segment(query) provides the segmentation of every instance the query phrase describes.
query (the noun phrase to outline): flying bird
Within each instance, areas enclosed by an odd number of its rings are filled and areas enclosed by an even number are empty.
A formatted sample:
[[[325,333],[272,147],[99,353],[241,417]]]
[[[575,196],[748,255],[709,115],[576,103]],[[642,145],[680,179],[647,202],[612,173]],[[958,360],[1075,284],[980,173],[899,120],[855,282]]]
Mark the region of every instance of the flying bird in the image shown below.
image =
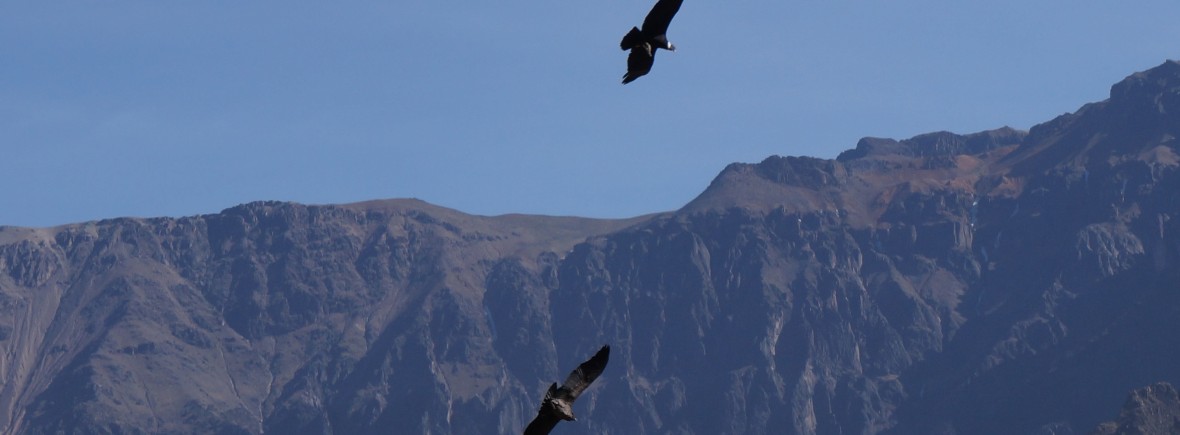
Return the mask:
[[[598,352],[571,372],[560,388],[554,382],[549,388],[545,395],[537,415],[524,430],[524,435],[547,435],[560,420],[576,421],[572,411],[572,405],[582,392],[601,374],[608,362],[610,349],[608,345],[604,345]]]
[[[626,84],[648,73],[653,68],[655,52],[659,49],[675,51],[675,46],[667,39],[666,34],[670,22],[679,9],[683,0],[658,0],[644,20],[642,28],[634,27],[624,36],[620,44],[623,51],[630,50],[627,63],[628,69],[621,83]]]

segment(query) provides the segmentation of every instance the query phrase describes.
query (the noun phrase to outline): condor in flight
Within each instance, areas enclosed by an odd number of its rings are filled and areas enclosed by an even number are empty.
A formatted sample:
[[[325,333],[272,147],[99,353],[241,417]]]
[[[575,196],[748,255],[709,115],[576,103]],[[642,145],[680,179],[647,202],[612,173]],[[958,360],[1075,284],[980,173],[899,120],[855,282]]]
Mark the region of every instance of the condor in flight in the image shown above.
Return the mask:
[[[609,359],[609,345],[604,345],[598,352],[571,372],[560,388],[554,382],[549,388],[545,395],[537,415],[524,430],[524,435],[546,435],[562,420],[575,421],[572,411],[572,404],[579,396],[603,371]]]
[[[658,0],[643,22],[642,29],[634,27],[623,38],[621,42],[622,51],[630,50],[627,73],[623,77],[622,83],[626,84],[648,73],[653,66],[656,49],[663,49],[675,51],[675,47],[666,37],[666,31],[672,19],[679,9],[683,0]]]

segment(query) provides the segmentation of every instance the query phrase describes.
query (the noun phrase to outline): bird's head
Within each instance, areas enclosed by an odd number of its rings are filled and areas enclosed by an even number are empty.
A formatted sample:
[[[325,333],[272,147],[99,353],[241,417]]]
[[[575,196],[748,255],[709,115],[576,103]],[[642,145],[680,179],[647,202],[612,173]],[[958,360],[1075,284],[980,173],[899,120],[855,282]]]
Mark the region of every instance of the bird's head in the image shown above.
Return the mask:
[[[667,39],[665,35],[660,35],[651,39],[653,49],[658,48],[667,50],[671,51],[675,51],[675,46]]]

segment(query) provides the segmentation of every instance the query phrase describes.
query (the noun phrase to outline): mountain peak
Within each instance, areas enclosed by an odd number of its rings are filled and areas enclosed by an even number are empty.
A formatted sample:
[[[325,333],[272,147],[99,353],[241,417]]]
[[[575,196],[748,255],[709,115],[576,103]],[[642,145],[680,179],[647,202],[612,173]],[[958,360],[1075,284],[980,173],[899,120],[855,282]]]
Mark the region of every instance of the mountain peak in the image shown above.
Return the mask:
[[[1170,94],[1175,95],[1180,93],[1180,62],[1173,60],[1168,60],[1162,64],[1148,70],[1135,73],[1112,86],[1110,94],[1111,101],[1117,101],[1140,100],[1146,97],[1153,100]]]
[[[897,189],[913,192],[944,188],[971,194],[984,166],[1001,157],[1023,141],[1027,133],[1008,127],[963,135],[943,131],[924,134],[902,140],[866,137],[859,141],[856,148],[842,153],[835,159],[772,156],[756,164],[731,164],[720,173],[703,193],[683,208],[681,212],[723,209],[767,210],[776,209],[794,213],[831,212],[849,218],[848,222],[858,226],[868,225],[889,205],[888,200]]]
[[[1180,84],[1180,62],[1168,61],[1159,66],[1133,74],[1111,87],[1110,99],[1085,105],[1075,112],[1062,115],[1050,121],[1032,127],[1022,146],[1006,157],[1004,166],[1017,176],[1029,176],[1047,171],[1081,172],[1105,168],[1120,162],[1139,160],[1159,160],[1158,156],[1164,156],[1164,160],[1171,160],[1180,144]]]
[[[1006,126],[1002,128],[964,135],[943,131],[924,134],[900,141],[890,139],[867,137],[860,140],[854,149],[842,152],[836,160],[843,162],[867,157],[888,156],[922,157],[943,156],[951,156],[967,154],[978,154],[1001,147],[1020,143],[1027,133]]]
[[[766,207],[787,209],[793,211],[810,211],[828,209],[829,199],[827,194],[840,185],[846,174],[843,166],[836,161],[810,157],[772,156],[757,164],[734,163],[729,165],[714,179],[703,193],[684,207],[680,211],[696,211],[708,209],[724,209],[737,208],[749,210],[761,209]]]

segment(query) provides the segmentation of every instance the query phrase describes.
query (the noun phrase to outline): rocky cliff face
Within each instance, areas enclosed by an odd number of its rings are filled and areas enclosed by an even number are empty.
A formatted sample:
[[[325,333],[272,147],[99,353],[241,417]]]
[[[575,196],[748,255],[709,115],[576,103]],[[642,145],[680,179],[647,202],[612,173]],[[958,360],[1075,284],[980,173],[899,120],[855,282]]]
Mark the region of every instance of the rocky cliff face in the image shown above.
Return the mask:
[[[0,427],[4,433],[389,433],[518,433],[532,416],[545,388],[604,343],[612,344],[612,363],[576,406],[579,422],[559,424],[560,433],[845,433],[1081,433],[1096,426],[1130,389],[1160,381],[1178,382],[1180,307],[1180,175],[1180,64],[1170,62],[1114,85],[1109,99],[1022,132],[1008,128],[968,135],[934,133],[900,141],[868,138],[835,160],[783,157],[727,167],[699,197],[678,211],[620,221],[524,216],[477,217],[408,200],[335,206],[256,202],[211,215],[177,219],[121,219],[42,229],[0,228]]]
[[[1180,395],[1174,387],[1168,383],[1162,382],[1132,391],[1125,403],[1116,421],[1105,422],[1099,425],[1094,431],[1090,432],[1091,435],[1132,435],[1171,434],[1180,433]]]
[[[277,203],[248,204],[213,215],[179,219],[121,219],[47,229],[0,229],[0,371],[5,381],[0,392],[0,425],[9,433],[383,433],[393,426],[417,433],[515,432],[533,403],[535,386],[556,376],[556,359],[549,327],[548,296],[557,255],[588,236],[616,230],[632,222],[520,216],[474,217],[411,200],[324,207]]]

